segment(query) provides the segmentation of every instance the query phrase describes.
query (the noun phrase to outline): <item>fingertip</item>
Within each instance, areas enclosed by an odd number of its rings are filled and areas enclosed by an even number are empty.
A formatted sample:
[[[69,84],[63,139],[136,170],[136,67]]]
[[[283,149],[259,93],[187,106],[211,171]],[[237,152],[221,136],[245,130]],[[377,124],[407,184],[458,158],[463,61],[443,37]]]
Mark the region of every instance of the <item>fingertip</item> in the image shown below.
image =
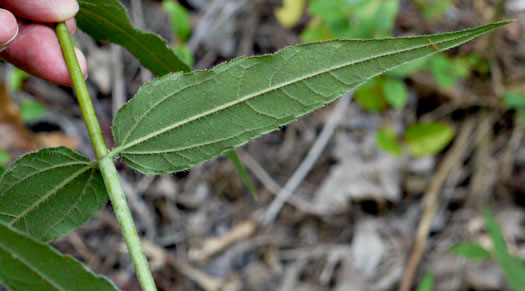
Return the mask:
[[[75,47],[74,49],[75,51],[80,68],[85,79],[87,79],[88,76],[87,63],[86,59],[84,55],[80,49]]]
[[[67,27],[70,34],[71,35],[73,35],[75,33],[76,29],[76,22],[74,18],[71,18],[65,22]]]
[[[6,45],[12,41],[17,36],[18,32],[18,27],[16,19],[13,14],[8,11],[4,9],[0,9],[0,23],[3,25],[0,25],[0,50],[2,45]]]

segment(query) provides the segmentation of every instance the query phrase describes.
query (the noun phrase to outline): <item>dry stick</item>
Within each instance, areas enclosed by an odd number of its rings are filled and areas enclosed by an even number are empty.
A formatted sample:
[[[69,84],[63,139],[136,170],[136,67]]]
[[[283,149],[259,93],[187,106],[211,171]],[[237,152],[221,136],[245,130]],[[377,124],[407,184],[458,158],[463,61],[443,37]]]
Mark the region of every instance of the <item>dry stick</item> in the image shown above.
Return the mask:
[[[353,95],[353,91],[342,97],[338,102],[329,119],[325,126],[305,158],[281,191],[277,195],[277,196],[260,219],[264,225],[268,225],[272,223],[286,202],[290,198],[309,172],[329,141],[341,119]]]
[[[446,180],[451,169],[458,163],[462,162],[462,157],[468,149],[469,139],[474,129],[475,125],[474,120],[467,120],[463,125],[455,142],[452,148],[440,165],[435,175],[432,180],[427,192],[423,195],[423,205],[424,211],[417,231],[413,250],[408,260],[407,265],[399,290],[404,291],[410,290],[415,272],[421,260],[422,254],[426,243],[432,220],[439,206],[439,196],[442,186]]]

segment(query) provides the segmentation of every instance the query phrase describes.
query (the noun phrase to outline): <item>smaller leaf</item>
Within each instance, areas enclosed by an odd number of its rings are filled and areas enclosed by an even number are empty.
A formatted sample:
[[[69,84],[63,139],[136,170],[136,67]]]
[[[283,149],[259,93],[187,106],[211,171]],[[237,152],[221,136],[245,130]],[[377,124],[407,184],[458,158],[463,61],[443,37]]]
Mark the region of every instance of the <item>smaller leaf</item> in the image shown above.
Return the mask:
[[[372,79],[357,89],[355,93],[355,100],[362,106],[364,110],[371,112],[381,112],[385,110],[387,106],[386,99],[383,90],[384,79],[380,77],[377,77]]]
[[[20,109],[21,115],[24,122],[29,123],[37,121],[43,118],[46,112],[46,110],[44,106],[37,102],[28,100],[26,100],[22,102]]]
[[[525,109],[525,95],[514,93],[509,91],[504,94],[504,102],[506,106],[510,109],[518,110],[521,109]]]
[[[0,150],[0,166],[7,166],[10,161],[11,158],[9,152],[8,152],[4,150]]]
[[[13,91],[17,91],[21,89],[23,81],[28,78],[30,77],[30,75],[24,71],[17,68],[15,68],[9,72],[8,78],[8,82],[9,86]]]
[[[407,102],[408,98],[408,89],[405,83],[402,81],[394,79],[386,79],[383,85],[383,94],[385,95],[386,99],[391,106],[397,109],[399,109],[405,106]]]
[[[48,148],[28,154],[11,164],[3,175],[0,185],[0,220],[13,226],[44,242],[52,241],[62,237],[90,219],[105,205],[108,199],[100,172],[89,159],[65,147]]]
[[[453,127],[441,122],[427,122],[423,123],[417,123],[408,127],[404,135],[404,140],[407,144],[410,151],[414,156],[419,157],[437,154],[443,150],[450,142],[453,138],[455,132]]]
[[[305,0],[283,0],[283,6],[274,10],[275,16],[281,25],[286,28],[291,28],[297,25],[303,13],[305,5]]]
[[[383,128],[378,131],[376,138],[376,143],[378,148],[386,152],[396,156],[400,156],[402,153],[402,149],[400,145],[397,140],[396,134],[395,133],[392,129],[388,128]]]
[[[102,291],[119,290],[116,286],[106,278],[95,274],[89,270],[81,263],[70,256],[65,256],[53,248],[46,244],[37,241],[27,235],[0,221],[0,280],[5,286],[14,291],[54,291],[58,290],[77,291]]]
[[[490,253],[486,250],[480,245],[476,243],[460,243],[453,246],[452,245],[451,251],[457,255],[472,260],[485,260],[490,258]]]
[[[229,158],[232,162],[242,180],[249,190],[253,196],[254,199],[257,199],[257,193],[250,177],[247,171],[235,150],[231,150],[227,154]]]
[[[428,272],[425,276],[419,283],[417,289],[417,291],[431,291],[433,290],[434,282],[434,275],[432,272]]]
[[[194,57],[191,51],[187,45],[183,43],[180,43],[173,49],[176,55],[182,60],[191,68],[194,64]]]
[[[164,10],[167,14],[169,18],[172,27],[172,31],[176,33],[178,39],[184,42],[187,41],[191,32],[191,24],[190,17],[187,10],[181,5],[177,1],[169,0],[162,0],[162,6]]]
[[[453,87],[456,81],[457,77],[454,64],[445,56],[441,55],[434,55],[429,61],[432,74],[437,83],[439,87],[445,88],[449,88]]]

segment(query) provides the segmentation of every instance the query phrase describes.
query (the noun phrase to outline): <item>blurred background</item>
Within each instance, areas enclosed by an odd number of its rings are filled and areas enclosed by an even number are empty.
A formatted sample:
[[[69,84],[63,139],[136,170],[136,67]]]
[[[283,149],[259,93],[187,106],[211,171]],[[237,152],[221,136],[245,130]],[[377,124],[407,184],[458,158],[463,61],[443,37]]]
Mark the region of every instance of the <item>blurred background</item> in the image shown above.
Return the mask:
[[[163,176],[142,176],[118,161],[121,178],[159,290],[336,290],[525,290],[525,139],[525,0],[123,0],[135,25],[165,37],[179,56],[195,69],[207,69],[235,57],[271,53],[289,45],[338,38],[371,38],[428,34],[462,29],[514,17],[517,22],[456,48],[402,67],[374,79],[355,91],[351,102],[338,101],[272,133],[249,143],[238,151],[258,191],[256,199],[249,193],[229,160],[222,157],[184,172]],[[0,64],[0,166],[4,168],[21,154],[43,147],[65,145],[91,157],[95,157],[72,90],[34,78],[4,62]],[[89,68],[88,86],[106,137],[111,140],[110,126],[113,114],[146,82],[154,78],[127,51],[109,43],[98,42],[78,31],[74,40],[87,56]],[[88,223],[52,245],[86,263],[95,272],[106,275],[124,291],[140,289],[110,204]]]

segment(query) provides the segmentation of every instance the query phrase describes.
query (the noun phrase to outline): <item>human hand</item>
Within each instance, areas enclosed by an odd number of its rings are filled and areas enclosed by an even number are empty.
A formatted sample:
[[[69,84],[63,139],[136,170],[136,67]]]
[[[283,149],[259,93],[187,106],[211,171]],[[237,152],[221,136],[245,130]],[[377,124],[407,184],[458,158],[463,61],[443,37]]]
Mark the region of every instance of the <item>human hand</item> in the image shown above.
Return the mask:
[[[0,0],[0,58],[31,74],[60,85],[73,86],[54,28],[54,23],[65,21],[71,34],[77,27],[73,18],[79,8],[77,0]],[[87,67],[85,58],[79,49],[75,49],[80,66],[84,75],[87,76]]]

